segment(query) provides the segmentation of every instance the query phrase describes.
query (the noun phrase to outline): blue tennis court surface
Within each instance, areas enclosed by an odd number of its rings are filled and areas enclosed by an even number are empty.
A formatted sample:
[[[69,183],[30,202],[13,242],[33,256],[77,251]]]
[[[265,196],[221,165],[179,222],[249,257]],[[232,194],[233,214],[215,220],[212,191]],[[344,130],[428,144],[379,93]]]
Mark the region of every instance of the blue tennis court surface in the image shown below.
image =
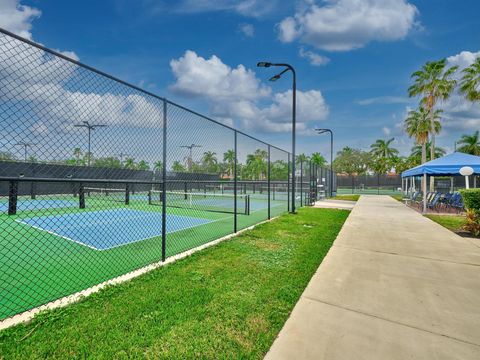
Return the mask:
[[[127,209],[108,210],[39,217],[26,218],[17,221],[92,248],[96,250],[105,250],[154,237],[161,236],[162,218],[162,213]],[[208,219],[166,214],[166,232],[170,233],[206,224],[212,221]]]
[[[44,199],[32,200],[34,199],[19,199],[17,202],[17,210],[26,211],[30,210],[45,209],[65,208],[74,207],[78,207],[80,202],[73,200]],[[8,201],[0,201],[0,211],[8,211]]]

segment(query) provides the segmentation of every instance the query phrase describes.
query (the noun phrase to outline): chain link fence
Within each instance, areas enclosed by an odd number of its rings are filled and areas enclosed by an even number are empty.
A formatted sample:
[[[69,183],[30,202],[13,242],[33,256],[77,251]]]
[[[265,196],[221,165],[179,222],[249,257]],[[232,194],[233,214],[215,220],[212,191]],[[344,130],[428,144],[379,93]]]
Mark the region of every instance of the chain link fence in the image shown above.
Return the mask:
[[[0,29],[0,243],[0,320],[72,294],[204,244],[292,210],[292,177],[297,183],[296,206],[308,205],[328,192],[326,185],[318,192],[317,181],[327,184],[321,169],[315,168],[315,175],[309,163],[303,163],[294,178],[291,173],[291,157],[290,153],[66,57]]]
[[[379,175],[375,174],[355,175],[337,174],[337,194],[367,194],[390,195],[398,195],[402,194],[402,184],[401,175],[397,174],[383,174]]]

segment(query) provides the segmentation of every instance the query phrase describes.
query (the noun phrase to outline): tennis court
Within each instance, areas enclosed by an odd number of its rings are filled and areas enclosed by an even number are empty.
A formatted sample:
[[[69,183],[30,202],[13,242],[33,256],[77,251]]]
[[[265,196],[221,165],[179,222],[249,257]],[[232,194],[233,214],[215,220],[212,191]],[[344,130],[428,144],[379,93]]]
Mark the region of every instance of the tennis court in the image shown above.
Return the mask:
[[[48,232],[52,234],[96,250],[105,250],[139,241],[145,240],[161,235],[162,225],[162,213],[128,209],[115,209],[98,211],[36,217],[19,220],[20,223],[29,225],[39,230]],[[166,234],[206,224],[212,221],[195,217],[166,214]]]

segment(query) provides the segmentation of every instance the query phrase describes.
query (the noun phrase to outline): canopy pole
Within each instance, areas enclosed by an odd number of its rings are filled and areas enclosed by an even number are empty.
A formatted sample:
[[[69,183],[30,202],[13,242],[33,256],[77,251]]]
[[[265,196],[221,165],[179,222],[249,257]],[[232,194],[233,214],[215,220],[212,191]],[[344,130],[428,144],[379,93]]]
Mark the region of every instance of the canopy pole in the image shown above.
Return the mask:
[[[425,172],[423,182],[423,213],[425,214],[427,211],[427,202],[426,204],[427,198],[427,175]]]

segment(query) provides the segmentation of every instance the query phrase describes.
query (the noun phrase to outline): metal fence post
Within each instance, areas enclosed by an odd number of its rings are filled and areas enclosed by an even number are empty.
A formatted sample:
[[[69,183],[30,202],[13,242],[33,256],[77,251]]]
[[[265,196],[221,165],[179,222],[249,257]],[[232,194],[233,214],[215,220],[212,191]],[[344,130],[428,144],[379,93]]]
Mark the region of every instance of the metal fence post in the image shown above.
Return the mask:
[[[234,131],[234,233],[238,232],[237,231],[237,160],[238,162],[237,153],[237,131]],[[248,207],[248,205],[245,206]]]
[[[300,206],[303,207],[303,161],[301,161],[300,164]]]
[[[166,187],[167,151],[167,102],[164,98],[163,103],[163,147],[162,152],[163,150],[162,159],[163,157],[162,172],[162,231],[162,261],[164,262],[166,258],[166,191],[167,187]]]
[[[268,177],[267,181],[268,191],[268,219],[272,218],[271,217],[271,198],[270,200],[271,192],[270,188],[271,184],[271,149],[269,144],[268,146],[268,164],[267,175]]]
[[[290,153],[288,153],[287,170],[287,211],[290,211]]]

